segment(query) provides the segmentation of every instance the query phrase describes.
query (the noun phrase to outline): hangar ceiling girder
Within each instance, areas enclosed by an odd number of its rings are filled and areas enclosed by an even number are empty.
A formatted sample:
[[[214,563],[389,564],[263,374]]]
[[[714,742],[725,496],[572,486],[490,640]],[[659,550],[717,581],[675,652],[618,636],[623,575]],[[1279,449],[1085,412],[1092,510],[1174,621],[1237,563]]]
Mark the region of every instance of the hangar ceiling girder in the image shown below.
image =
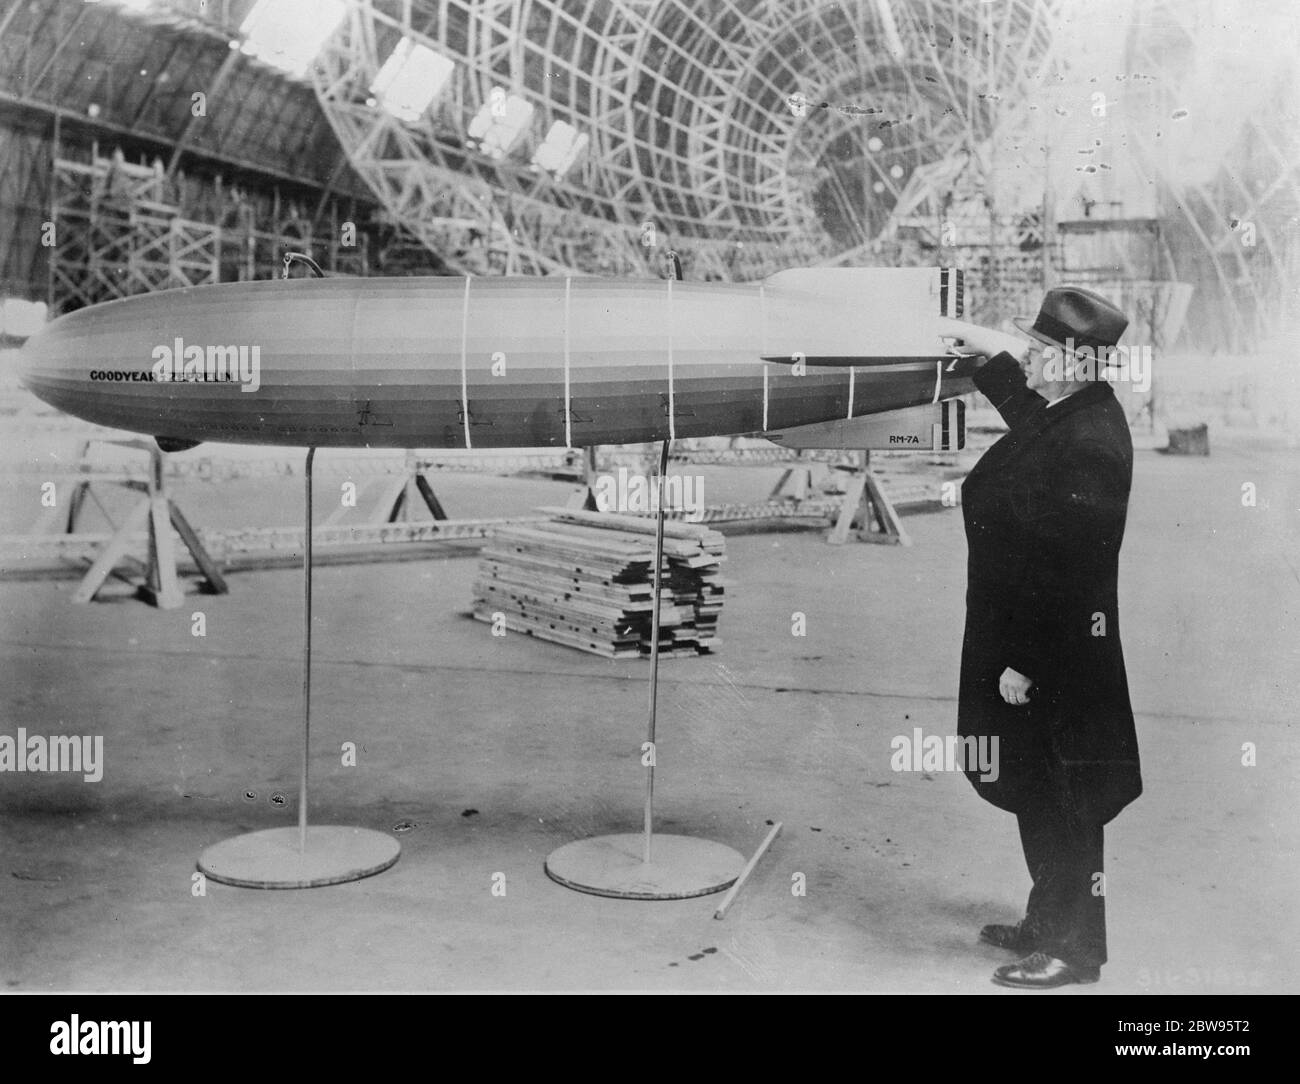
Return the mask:
[[[919,166],[991,137],[1003,114],[988,98],[1028,98],[1027,85],[1052,62],[1053,0],[1013,0],[993,14],[959,0],[783,0],[779,3],[624,0],[352,0],[343,25],[324,49],[315,73],[316,92],[352,163],[390,212],[417,233],[420,217],[461,218],[418,202],[410,174],[393,168],[402,157],[428,176],[424,192],[466,186],[469,204],[486,206],[492,221],[520,218],[545,225],[545,238],[508,227],[513,247],[503,266],[605,270],[566,264],[558,249],[571,255],[599,233],[603,252],[624,250],[622,265],[656,271],[655,253],[642,244],[642,223],[654,222],[658,238],[723,277],[756,275],[795,261],[821,261],[862,245],[883,230],[902,187],[891,166],[910,174]],[[403,35],[456,62],[451,83],[415,124],[398,121],[375,103],[369,89],[382,63]],[[495,85],[526,99],[537,110],[520,149],[494,161],[467,145],[468,122],[488,101]],[[557,119],[571,123],[591,140],[587,157],[562,180],[529,169],[529,155]],[[842,176],[856,172],[883,185],[847,184]],[[811,107],[800,111],[791,100],[804,93]]]
[[[83,141],[135,137],[138,148],[178,169],[197,158],[214,165],[381,203],[404,228],[429,217],[426,245],[490,246],[493,268],[655,273],[665,245],[683,252],[691,275],[750,277],[789,263],[885,259],[880,244],[928,218],[932,234],[945,214],[993,225],[1028,205],[998,185],[996,150],[1018,133],[1033,143],[1048,129],[1028,115],[1047,78],[1076,65],[1084,0],[1013,0],[992,4],[955,0],[372,0],[352,0],[351,19],[326,54],[323,69],[352,54],[319,102],[310,87],[227,48],[254,0],[159,0],[145,16],[109,2],[0,0],[0,105],[29,132],[58,118]],[[1295,305],[1298,148],[1285,95],[1269,106],[1245,109],[1230,153],[1201,155],[1222,164],[1212,176],[1187,177],[1171,166],[1157,131],[1131,131],[1132,156],[1166,194],[1165,272],[1195,279],[1226,300],[1221,320],[1235,342],[1249,341],[1271,311]],[[1123,67],[1160,73],[1144,90],[1154,115],[1167,116],[1204,74],[1196,58],[1208,50],[1203,0],[1116,0],[1109,6],[1131,24]],[[421,128],[409,128],[364,104],[375,68],[405,31],[457,62],[457,73]],[[537,111],[522,149],[496,162],[465,147],[465,128],[496,84],[529,100]],[[563,119],[591,138],[589,153],[562,182],[528,170],[528,156],[552,122]],[[194,88],[216,97],[206,119],[189,111]],[[1235,17],[1250,19],[1256,0],[1230,0]],[[1246,246],[1234,219],[1257,227],[1257,244]],[[641,244],[645,221],[656,224],[659,246]],[[809,99],[802,117],[790,105],[795,92]],[[363,179],[348,164],[359,158],[372,166]],[[369,40],[348,40],[359,17]],[[962,162],[958,193],[947,160]]]

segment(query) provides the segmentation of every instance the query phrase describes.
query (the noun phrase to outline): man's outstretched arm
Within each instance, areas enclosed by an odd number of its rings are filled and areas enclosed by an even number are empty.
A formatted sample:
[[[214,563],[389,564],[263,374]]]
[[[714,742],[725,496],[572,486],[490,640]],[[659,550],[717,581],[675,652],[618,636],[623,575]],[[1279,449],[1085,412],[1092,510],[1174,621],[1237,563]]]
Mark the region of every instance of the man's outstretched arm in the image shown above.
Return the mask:
[[[1047,403],[1042,397],[1027,387],[1024,375],[1017,359],[1024,353],[1025,343],[1013,336],[960,320],[941,318],[940,323],[944,337],[953,337],[960,360],[956,364],[970,371],[977,388],[986,396],[1012,430],[1023,424]]]

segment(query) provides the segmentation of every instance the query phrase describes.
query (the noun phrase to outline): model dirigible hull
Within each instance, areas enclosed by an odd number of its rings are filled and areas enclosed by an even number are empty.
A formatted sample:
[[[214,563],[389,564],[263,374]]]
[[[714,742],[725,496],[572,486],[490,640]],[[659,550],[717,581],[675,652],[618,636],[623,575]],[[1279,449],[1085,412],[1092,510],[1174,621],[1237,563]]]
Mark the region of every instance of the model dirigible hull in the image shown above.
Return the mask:
[[[789,444],[796,428],[928,404],[971,390],[969,381],[945,374],[949,358],[934,318],[960,315],[960,276],[945,269],[790,269],[755,285],[591,278],[321,278],[204,286],[142,295],[80,310],[56,319],[27,341],[22,352],[23,383],[44,401],[85,420],[158,437],[163,446],[205,441],[332,447],[573,447],[779,430]]]

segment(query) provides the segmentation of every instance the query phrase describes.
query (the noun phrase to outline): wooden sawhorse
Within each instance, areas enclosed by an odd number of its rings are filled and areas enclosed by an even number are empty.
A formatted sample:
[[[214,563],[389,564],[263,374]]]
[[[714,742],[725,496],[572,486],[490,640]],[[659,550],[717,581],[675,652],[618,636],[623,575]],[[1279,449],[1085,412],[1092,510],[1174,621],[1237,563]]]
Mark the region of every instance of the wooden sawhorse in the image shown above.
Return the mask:
[[[129,554],[134,534],[147,527],[149,553],[142,583],[137,585],[137,597],[161,609],[173,609],[182,606],[184,598],[176,570],[176,552],[171,533],[174,528],[202,573],[207,594],[225,594],[229,589],[217,566],[169,494],[163,474],[163,454],[153,441],[134,439],[101,442],[146,451],[150,458],[147,480],[128,479],[114,482],[143,494],[99,552],[72,597],[73,602],[83,604],[91,601],[120,561]],[[90,481],[81,481],[71,496],[66,533],[75,533],[79,514],[87,496],[94,498]],[[84,463],[91,440],[82,445],[79,460]]]

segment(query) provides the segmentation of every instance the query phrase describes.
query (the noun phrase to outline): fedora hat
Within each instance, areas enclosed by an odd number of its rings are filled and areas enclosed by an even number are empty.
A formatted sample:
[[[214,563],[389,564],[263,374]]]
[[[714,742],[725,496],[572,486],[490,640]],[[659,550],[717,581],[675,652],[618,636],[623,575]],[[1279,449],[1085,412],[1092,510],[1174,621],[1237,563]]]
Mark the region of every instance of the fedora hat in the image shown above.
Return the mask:
[[[1047,291],[1037,316],[1032,323],[1026,318],[1013,318],[1015,326],[1038,341],[1065,350],[1090,347],[1098,357],[1103,357],[1106,350],[1115,347],[1129,323],[1122,311],[1101,296],[1079,287],[1058,287]]]

